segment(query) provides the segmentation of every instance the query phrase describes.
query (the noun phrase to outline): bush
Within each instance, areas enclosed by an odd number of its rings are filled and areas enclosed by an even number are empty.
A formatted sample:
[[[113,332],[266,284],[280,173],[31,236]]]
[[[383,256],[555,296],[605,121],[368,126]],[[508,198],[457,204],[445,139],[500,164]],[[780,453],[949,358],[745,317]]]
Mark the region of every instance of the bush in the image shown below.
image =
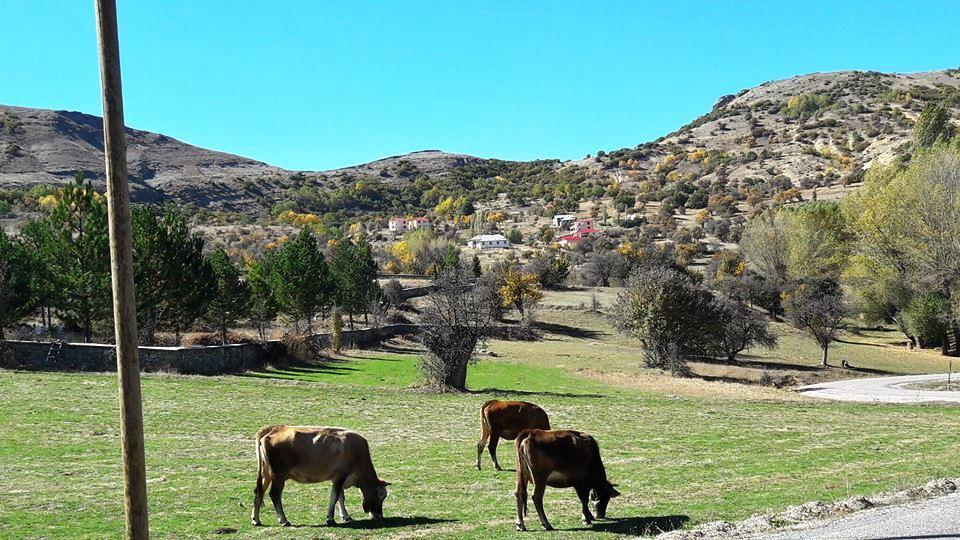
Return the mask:
[[[915,339],[918,347],[934,347],[941,346],[948,327],[943,315],[949,312],[947,301],[940,295],[933,293],[921,294],[913,299],[901,313],[905,328],[911,337]]]
[[[716,304],[712,294],[696,285],[687,274],[674,268],[660,265],[653,265],[639,270],[630,277],[614,306],[613,323],[622,332],[630,334],[640,339],[644,347],[644,359],[647,366],[669,370],[675,374],[686,375],[689,371],[685,362],[692,356],[707,354],[716,350],[720,332]]]

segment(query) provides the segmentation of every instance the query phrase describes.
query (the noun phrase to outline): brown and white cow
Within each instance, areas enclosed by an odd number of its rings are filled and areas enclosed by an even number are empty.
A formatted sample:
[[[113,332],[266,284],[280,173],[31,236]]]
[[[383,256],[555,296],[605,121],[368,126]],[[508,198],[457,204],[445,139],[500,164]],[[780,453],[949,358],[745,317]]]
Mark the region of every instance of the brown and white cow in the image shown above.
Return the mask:
[[[566,488],[574,487],[582,505],[583,524],[588,525],[595,519],[588,507],[588,499],[594,500],[597,518],[604,519],[610,499],[621,495],[608,480],[596,440],[591,436],[577,431],[565,430],[542,430],[534,429],[521,431],[516,440],[517,468],[516,502],[517,506],[516,530],[526,530],[523,519],[527,511],[527,486],[531,481],[534,485],[533,501],[542,525],[546,530],[553,530],[543,510],[543,498],[546,487]]]
[[[258,475],[254,492],[252,519],[253,525],[260,525],[259,513],[263,502],[264,492],[268,489],[281,526],[291,525],[284,514],[281,498],[285,482],[291,480],[300,483],[332,482],[326,524],[334,525],[334,508],[338,502],[342,521],[352,521],[345,508],[344,489],[355,486],[361,490],[363,498],[363,510],[376,518],[382,518],[384,500],[387,495],[386,487],[390,484],[379,479],[371,460],[368,443],[360,434],[340,428],[274,425],[261,428],[256,435],[256,450],[258,462]]]
[[[481,437],[477,446],[476,470],[481,470],[481,457],[483,450],[489,439],[489,452],[495,466],[496,470],[502,470],[497,458],[496,451],[499,439],[514,440],[523,429],[550,429],[549,419],[545,411],[540,407],[531,403],[519,401],[510,401],[492,400],[484,403],[481,409]]]

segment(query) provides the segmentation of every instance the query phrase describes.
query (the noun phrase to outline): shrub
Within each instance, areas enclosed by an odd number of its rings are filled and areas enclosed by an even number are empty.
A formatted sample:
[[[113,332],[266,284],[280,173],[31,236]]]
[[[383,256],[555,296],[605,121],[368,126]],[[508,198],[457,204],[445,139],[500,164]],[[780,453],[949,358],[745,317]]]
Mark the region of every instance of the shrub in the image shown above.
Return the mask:
[[[630,277],[614,306],[613,323],[622,332],[633,335],[642,341],[644,349],[644,360],[647,366],[669,370],[675,374],[688,374],[686,362],[689,357],[708,353],[717,349],[719,329],[715,302],[712,294],[696,285],[687,274],[674,268],[660,265],[653,265],[639,270]]]

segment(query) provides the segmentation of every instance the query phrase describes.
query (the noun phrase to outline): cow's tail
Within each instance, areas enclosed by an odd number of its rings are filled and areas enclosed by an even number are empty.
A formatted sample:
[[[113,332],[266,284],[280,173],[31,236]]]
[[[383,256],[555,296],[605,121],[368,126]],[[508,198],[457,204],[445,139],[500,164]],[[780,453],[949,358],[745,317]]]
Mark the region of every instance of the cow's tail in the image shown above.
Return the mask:
[[[269,478],[273,476],[266,450],[263,443],[263,439],[268,433],[274,429],[274,426],[267,426],[260,429],[256,435],[255,448],[258,464],[258,479]]]
[[[534,476],[531,464],[531,460],[529,444],[526,444],[531,432],[527,430],[522,430],[516,439],[517,469],[518,475],[524,474],[529,481],[533,481]]]
[[[528,440],[531,434],[529,430],[522,430],[518,435],[515,442],[516,446],[517,491],[518,497],[522,492],[524,505],[523,514],[527,515],[526,486],[528,482],[534,482],[534,477],[531,463],[532,459],[530,455],[530,446]]]
[[[594,437],[588,436],[592,456],[591,456],[589,476],[593,478],[594,486],[606,483],[607,479],[605,469],[600,453],[599,445]]]
[[[489,417],[489,405],[495,401],[491,400],[486,402],[485,402],[481,408],[480,418],[481,420],[481,427],[482,433],[488,435],[492,432]]]

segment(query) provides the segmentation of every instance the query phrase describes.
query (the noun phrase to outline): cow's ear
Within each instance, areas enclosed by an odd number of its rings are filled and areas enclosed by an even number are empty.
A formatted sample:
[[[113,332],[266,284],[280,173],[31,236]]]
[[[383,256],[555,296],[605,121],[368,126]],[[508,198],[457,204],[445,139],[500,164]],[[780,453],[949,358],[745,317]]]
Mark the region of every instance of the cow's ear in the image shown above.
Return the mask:
[[[611,484],[610,491],[610,497],[613,498],[617,497],[621,495],[621,493],[615,489],[615,484]]]
[[[386,487],[392,485],[390,484],[392,483],[381,480],[379,482],[381,486]]]

